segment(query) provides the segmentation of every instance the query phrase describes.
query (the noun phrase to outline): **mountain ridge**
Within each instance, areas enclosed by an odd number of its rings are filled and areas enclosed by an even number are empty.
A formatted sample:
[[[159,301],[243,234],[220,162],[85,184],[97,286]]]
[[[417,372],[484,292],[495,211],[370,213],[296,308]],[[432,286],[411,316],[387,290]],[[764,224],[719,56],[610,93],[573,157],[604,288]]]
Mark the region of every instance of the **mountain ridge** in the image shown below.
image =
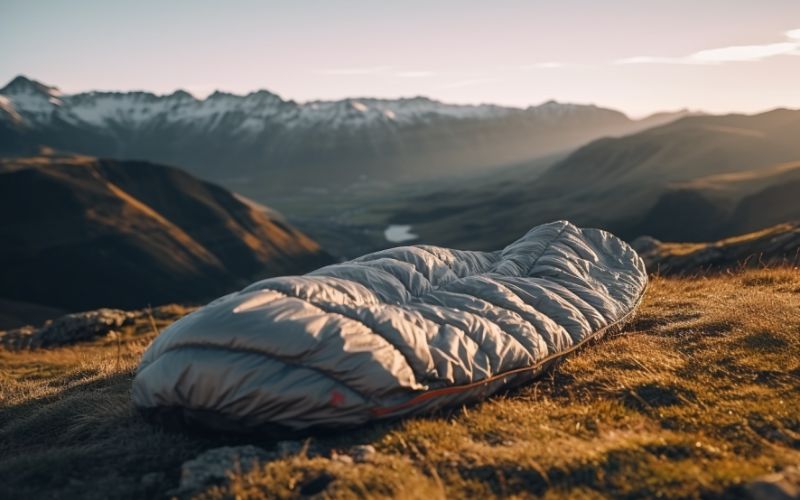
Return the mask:
[[[188,100],[200,103],[226,98],[273,100],[288,104],[310,107],[334,103],[343,103],[354,104],[358,110],[358,103],[390,104],[395,103],[421,104],[426,103],[464,110],[494,110],[499,112],[537,110],[546,111],[560,108],[586,108],[607,109],[626,116],[633,121],[645,122],[650,121],[656,122],[672,120],[676,115],[693,114],[704,114],[698,111],[694,111],[684,108],[673,111],[660,111],[649,114],[637,119],[631,118],[623,112],[590,103],[584,104],[565,102],[549,99],[537,105],[519,106],[510,106],[488,103],[466,104],[453,104],[420,95],[394,98],[386,98],[370,96],[356,96],[337,99],[316,99],[305,101],[283,98],[278,94],[262,87],[245,93],[238,93],[219,90],[215,90],[204,98],[198,97],[186,90],[180,88],[168,93],[160,93],[144,90],[95,90],[70,93],[62,93],[58,87],[45,84],[24,75],[18,75],[0,89],[0,94],[5,95],[18,92],[18,89],[32,88],[49,97],[67,96],[72,97],[138,95],[150,99],[165,99]],[[389,114],[386,118],[393,118]]]
[[[620,112],[598,106],[548,102],[522,109],[492,105],[453,105],[422,97],[398,99],[350,98],[334,101],[294,102],[262,89],[242,96],[218,91],[199,101],[183,90],[160,96],[146,92],[87,92],[65,96],[54,88],[20,76],[0,91],[0,153],[7,155],[32,155],[42,146],[75,153],[124,159],[145,159],[161,163],[180,165],[194,174],[215,181],[251,197],[269,199],[269,194],[307,185],[322,187],[346,185],[366,179],[391,181],[450,176],[496,168],[568,150],[596,137],[623,134],[669,121],[688,112],[684,111],[636,121]]]

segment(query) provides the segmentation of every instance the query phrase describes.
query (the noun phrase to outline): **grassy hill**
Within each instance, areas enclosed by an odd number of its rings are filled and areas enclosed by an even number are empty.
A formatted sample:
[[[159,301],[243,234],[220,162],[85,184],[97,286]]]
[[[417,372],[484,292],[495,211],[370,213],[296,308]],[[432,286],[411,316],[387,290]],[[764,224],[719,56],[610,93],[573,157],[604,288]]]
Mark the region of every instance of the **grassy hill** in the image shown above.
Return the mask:
[[[662,274],[685,274],[694,275],[704,272],[741,267],[762,267],[769,265],[797,266],[800,262],[800,222],[787,222],[756,231],[708,243],[681,243],[661,242],[648,237],[636,239],[633,244],[645,262],[648,270]]]
[[[281,217],[248,204],[229,191],[193,177],[175,168],[144,162],[109,160],[78,156],[41,156],[0,160],[0,267],[0,313],[5,302],[30,304],[68,310],[82,310],[106,306],[133,308],[179,301],[205,300],[229,292],[259,277],[307,272],[331,260],[312,239],[286,223]]]
[[[302,451],[270,462],[247,474],[231,472],[231,481],[197,493],[209,498],[295,497],[315,491],[327,497],[389,496],[437,498],[454,497],[542,496],[549,498],[616,496],[722,497],[739,495],[754,477],[800,462],[800,274],[795,268],[749,270],[696,278],[654,278],[637,318],[619,333],[579,351],[541,381],[480,404],[445,413],[308,438],[307,447],[322,450],[321,456],[309,457]],[[208,448],[249,443],[269,449],[276,443],[255,437],[210,436],[163,430],[144,422],[131,405],[129,391],[137,360],[154,334],[185,311],[176,307],[156,311],[154,322],[142,320],[116,334],[82,345],[49,350],[0,352],[0,478],[0,497],[129,498],[160,496],[178,486],[180,465]],[[378,452],[370,462],[353,464],[338,459],[335,452],[356,444],[372,444]]]

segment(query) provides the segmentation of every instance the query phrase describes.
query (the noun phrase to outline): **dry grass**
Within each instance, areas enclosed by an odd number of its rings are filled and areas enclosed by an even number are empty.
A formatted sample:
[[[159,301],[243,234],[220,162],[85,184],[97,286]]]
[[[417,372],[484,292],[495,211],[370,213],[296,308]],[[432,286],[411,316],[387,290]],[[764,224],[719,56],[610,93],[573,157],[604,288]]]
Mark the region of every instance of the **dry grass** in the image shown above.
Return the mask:
[[[743,271],[729,275],[677,279],[655,278],[638,317],[623,333],[586,348],[537,383],[477,405],[447,414],[386,423],[333,436],[310,438],[321,449],[342,449],[354,444],[372,443],[379,452],[374,462],[353,465],[322,457],[290,456],[247,474],[232,474],[232,482],[200,493],[207,497],[294,497],[310,493],[331,497],[400,497],[417,498],[525,496],[559,497],[654,496],[714,497],[735,495],[748,479],[800,461],[800,271],[793,269]],[[272,443],[261,440],[164,432],[142,421],[131,407],[128,393],[135,362],[152,335],[149,324],[128,329],[120,339],[107,339],[75,348],[25,353],[0,353],[0,478],[0,497],[136,497],[161,495],[177,485],[180,463],[207,448],[247,442],[268,448]],[[156,479],[142,483],[142,475],[154,472]]]
[[[677,256],[684,255],[700,250],[717,247],[720,248],[743,244],[751,244],[768,238],[782,235],[795,230],[797,224],[789,223],[785,223],[772,226],[756,231],[746,233],[739,235],[721,239],[713,242],[697,243],[663,242],[660,249],[664,254]]]

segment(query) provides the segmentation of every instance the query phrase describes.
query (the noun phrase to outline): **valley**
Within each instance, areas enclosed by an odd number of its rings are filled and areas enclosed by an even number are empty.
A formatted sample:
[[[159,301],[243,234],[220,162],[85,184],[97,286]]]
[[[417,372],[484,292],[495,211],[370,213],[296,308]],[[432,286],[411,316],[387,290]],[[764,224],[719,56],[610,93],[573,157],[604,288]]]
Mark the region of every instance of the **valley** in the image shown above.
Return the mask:
[[[527,175],[523,172],[506,182],[474,184],[463,189],[445,189],[413,198],[389,219],[394,223],[412,224],[423,240],[463,248],[488,248],[505,243],[532,224],[565,217],[581,224],[606,228],[630,240],[642,235],[673,241],[707,241],[752,231],[800,217],[800,199],[797,195],[800,177],[797,161],[800,156],[800,110],[776,110],[756,115],[700,116],[682,118],[674,122],[620,138],[601,139],[579,148],[540,173]]]

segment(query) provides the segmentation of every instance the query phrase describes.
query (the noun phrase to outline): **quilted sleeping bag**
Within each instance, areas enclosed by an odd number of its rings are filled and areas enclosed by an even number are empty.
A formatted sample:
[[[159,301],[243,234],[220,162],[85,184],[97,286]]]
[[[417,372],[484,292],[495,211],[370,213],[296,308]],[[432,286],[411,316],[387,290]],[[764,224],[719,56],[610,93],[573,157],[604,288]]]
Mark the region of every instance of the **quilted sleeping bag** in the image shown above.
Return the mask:
[[[538,226],[502,250],[491,252],[462,251],[430,246],[405,246],[377,252],[302,275],[265,279],[217,300],[174,323],[155,339],[143,356],[132,386],[133,403],[147,414],[167,415],[210,428],[240,431],[352,426],[376,419],[396,417],[479,400],[503,388],[530,380],[551,364],[581,344],[631,317],[646,288],[647,276],[643,262],[627,244],[603,230],[579,228],[564,220]]]

